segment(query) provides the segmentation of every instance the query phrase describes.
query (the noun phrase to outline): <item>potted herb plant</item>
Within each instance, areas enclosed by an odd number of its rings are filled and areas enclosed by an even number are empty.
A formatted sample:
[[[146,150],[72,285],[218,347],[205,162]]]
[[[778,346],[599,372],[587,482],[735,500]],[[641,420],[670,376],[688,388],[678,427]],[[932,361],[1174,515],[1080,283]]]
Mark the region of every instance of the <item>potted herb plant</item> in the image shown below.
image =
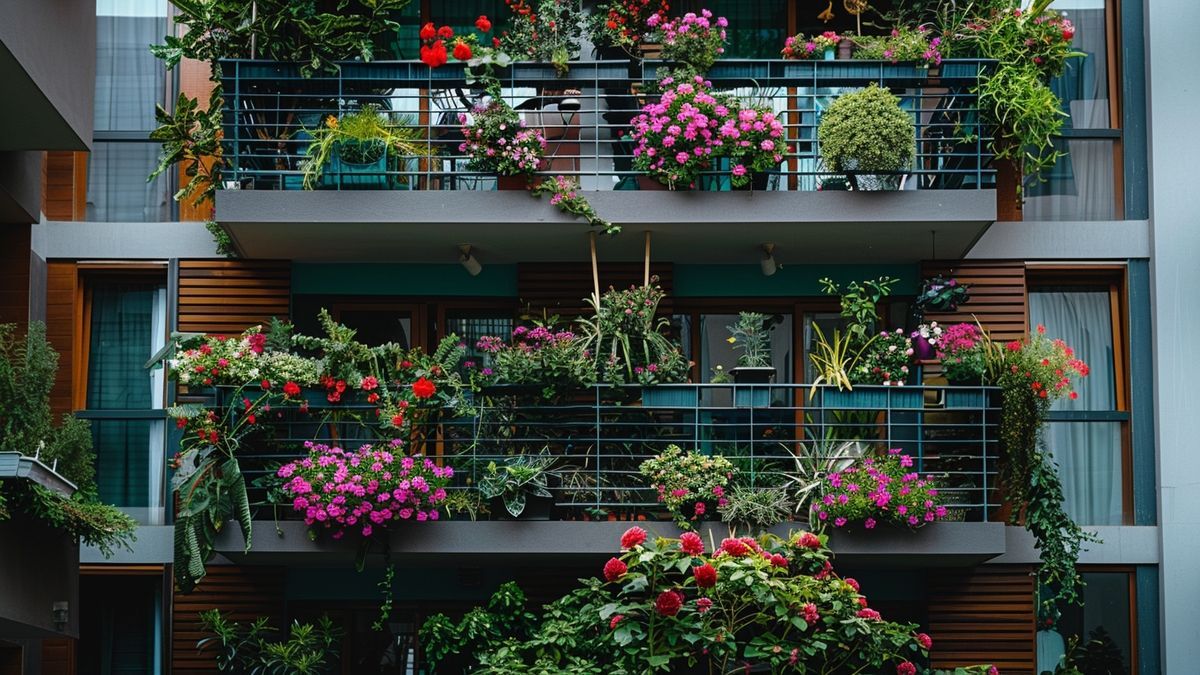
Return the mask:
[[[894,190],[900,187],[902,172],[909,167],[915,155],[915,133],[913,120],[910,114],[901,108],[899,99],[886,89],[873,83],[866,88],[839,96],[821,115],[818,127],[818,138],[822,160],[829,170],[845,174],[854,190]]]
[[[486,499],[500,501],[511,518],[518,518],[525,514],[527,519],[548,520],[553,502],[553,495],[549,489],[550,468],[556,460],[547,454],[543,453],[538,455],[517,455],[509,457],[500,463],[493,461],[486,466],[479,479],[479,492]]]
[[[389,184],[389,161],[398,169],[402,169],[409,158],[429,155],[421,139],[420,130],[414,126],[411,118],[403,116],[392,118],[380,112],[376,105],[364,105],[358,111],[341,116],[327,115],[318,128],[306,131],[312,139],[306,150],[306,158],[303,164],[303,187],[310,190],[322,186],[346,189],[386,189]]]
[[[459,119],[465,140],[459,145],[459,151],[469,156],[468,168],[473,171],[497,174],[499,190],[526,189],[530,178],[541,166],[547,145],[541,130],[528,128],[518,112],[497,97],[493,97],[488,102],[475,106],[470,113],[459,113]]]
[[[737,323],[727,326],[730,336],[727,340],[739,354],[736,367],[730,370],[736,385],[768,385],[776,375],[776,369],[771,364],[770,336],[775,326],[774,320],[763,314],[755,312],[740,312]],[[769,387],[753,387],[745,388],[739,386],[734,389],[735,406],[765,407],[770,404],[771,393]]]

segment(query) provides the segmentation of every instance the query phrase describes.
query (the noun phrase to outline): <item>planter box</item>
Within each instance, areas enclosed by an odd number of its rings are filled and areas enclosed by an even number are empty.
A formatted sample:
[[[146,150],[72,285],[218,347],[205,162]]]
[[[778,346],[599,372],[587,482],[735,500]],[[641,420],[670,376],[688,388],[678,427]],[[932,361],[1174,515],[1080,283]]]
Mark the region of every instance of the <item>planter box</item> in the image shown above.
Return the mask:
[[[747,367],[739,366],[731,369],[731,373],[736,384],[767,384],[772,381],[776,373],[776,369],[772,366],[762,367]]]
[[[986,401],[986,397],[983,391],[977,389],[965,390],[961,390],[953,388],[947,388],[945,391],[945,407],[948,409],[979,409],[985,407]]]
[[[734,391],[734,403],[735,407],[745,407],[762,408],[769,407],[771,403],[771,388],[768,386],[753,386],[747,387],[735,386]]]
[[[892,388],[855,389],[850,391],[827,389],[822,391],[821,401],[824,408],[835,409],[919,409],[923,408],[923,389],[919,388],[896,387]]]
[[[322,174],[322,184],[328,187],[336,189],[365,190],[382,190],[387,188],[388,179],[387,172],[387,155],[385,151],[376,161],[364,164],[350,163],[342,159],[336,149],[329,166]]]
[[[663,385],[651,387],[643,387],[641,400],[643,407],[683,408],[695,409],[699,404],[698,390],[694,387],[679,385]]]

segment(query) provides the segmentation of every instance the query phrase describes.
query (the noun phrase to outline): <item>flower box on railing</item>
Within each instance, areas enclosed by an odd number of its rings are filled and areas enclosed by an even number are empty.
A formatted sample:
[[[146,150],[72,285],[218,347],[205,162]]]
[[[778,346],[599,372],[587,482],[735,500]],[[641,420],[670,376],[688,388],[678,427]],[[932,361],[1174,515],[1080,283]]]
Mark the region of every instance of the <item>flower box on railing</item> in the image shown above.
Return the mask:
[[[659,386],[643,387],[642,392],[642,407],[685,408],[696,408],[699,404],[699,389],[695,387],[686,385],[657,385]]]
[[[860,386],[848,391],[835,388],[823,388],[819,390],[819,406],[829,409],[867,409],[871,410],[894,409],[920,409],[924,407],[924,388],[908,387],[866,387]]]

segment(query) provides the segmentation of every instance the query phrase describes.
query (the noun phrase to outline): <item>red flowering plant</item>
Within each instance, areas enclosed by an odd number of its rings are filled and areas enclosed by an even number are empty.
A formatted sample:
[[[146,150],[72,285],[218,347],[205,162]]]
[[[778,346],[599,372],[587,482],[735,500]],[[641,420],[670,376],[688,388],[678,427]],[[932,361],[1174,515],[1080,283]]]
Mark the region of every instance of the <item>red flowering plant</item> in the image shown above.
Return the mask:
[[[611,0],[597,5],[590,28],[591,39],[597,46],[617,46],[636,56],[635,49],[646,41],[653,28],[651,21],[661,21],[667,18],[670,7],[668,0]]]
[[[468,168],[474,171],[498,174],[502,176],[532,175],[540,169],[547,146],[546,140],[540,129],[527,127],[520,114],[496,95],[488,101],[477,105],[469,113],[459,113],[459,120],[465,140],[459,146],[459,150],[469,157]]]
[[[544,617],[503,623],[506,628],[484,639],[462,640],[479,634],[466,619],[456,625],[444,616],[432,617],[420,633],[451,649],[436,651],[435,662],[455,653],[475,659],[493,672],[653,673],[684,672],[736,673],[745,670],[756,672],[850,673],[864,672],[912,675],[923,668],[934,640],[914,625],[886,621],[869,603],[855,580],[835,574],[825,537],[806,532],[781,537],[726,539],[710,553],[699,535],[685,532],[679,539],[659,538],[650,541],[638,527],[622,536],[622,552],[602,566],[602,579],[582,580],[582,587],[547,606]],[[496,612],[497,602],[487,611]]]
[[[363,445],[354,452],[306,441],[307,456],[282,465],[275,474],[283,481],[282,489],[296,511],[303,514],[305,523],[315,532],[327,529],[333,539],[341,539],[349,530],[369,538],[376,529],[382,529],[395,522],[438,520],[438,507],[446,498],[446,488],[454,474],[452,467],[438,465],[426,457],[405,455],[402,441],[396,439],[382,446]]]
[[[916,27],[902,26],[893,28],[889,34],[884,36],[861,36],[853,38],[858,47],[854,54],[854,59],[883,60],[894,63],[903,62],[915,62],[926,67],[941,64],[943,57],[941,50],[943,42],[941,36],[933,36],[929,26],[921,25]]]
[[[883,331],[866,346],[854,368],[849,372],[851,383],[856,384],[894,386],[904,386],[909,374],[909,365],[914,352],[911,338],[901,329],[890,332]]]
[[[456,60],[467,64],[468,84],[478,80],[490,84],[496,81],[493,69],[506,67],[511,64],[511,59],[501,47],[500,38],[493,36],[489,38],[493,25],[488,16],[480,15],[474,23],[475,31],[455,35],[452,27],[445,25],[438,27],[432,22],[424,24],[418,34],[421,44],[419,55],[420,60],[431,68],[437,68],[447,64],[450,55]]]
[[[811,505],[811,516],[815,522],[840,528],[859,526],[873,530],[877,525],[888,524],[914,529],[946,517],[948,509],[939,503],[937,482],[930,476],[921,477],[916,471],[914,459],[899,449],[890,449],[887,456],[881,458],[869,457],[840,471],[833,472],[824,477],[822,484],[822,496]]]
[[[248,384],[259,385],[266,382],[266,388],[291,381],[301,386],[312,386],[318,379],[317,367],[314,361],[268,346],[268,337],[260,326],[255,326],[236,337],[228,338],[222,335],[207,335],[178,340],[175,345],[175,355],[166,361],[169,377],[181,384],[195,387],[225,385],[239,386]]]
[[[579,46],[585,19],[581,3],[577,0],[504,0],[513,15],[500,39],[500,43],[509,54],[518,59],[550,63],[561,78],[569,72],[568,62],[579,55]]]
[[[657,500],[665,506],[681,529],[691,529],[693,522],[719,517],[716,510],[727,504],[726,492],[737,471],[730,461],[719,455],[712,456],[693,451],[685,453],[678,445],[670,445],[659,455],[642,463],[638,469],[657,494]]]
[[[719,131],[731,113],[732,105],[709,92],[709,83],[698,75],[690,80],[678,82],[669,76],[659,82],[665,88],[659,101],[647,104],[632,122],[633,166],[674,190],[692,188],[703,171],[712,168],[714,159],[722,156],[725,142]]]

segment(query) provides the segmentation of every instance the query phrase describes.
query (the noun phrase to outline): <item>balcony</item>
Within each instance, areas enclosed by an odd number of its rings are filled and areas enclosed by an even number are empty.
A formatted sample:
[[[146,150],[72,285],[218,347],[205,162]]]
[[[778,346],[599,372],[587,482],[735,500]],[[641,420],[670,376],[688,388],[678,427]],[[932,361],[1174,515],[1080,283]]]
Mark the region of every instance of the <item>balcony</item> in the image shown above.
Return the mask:
[[[979,127],[972,88],[989,61],[951,60],[933,71],[907,64],[867,61],[728,60],[719,62],[708,75],[715,89],[771,106],[784,123],[790,151],[776,170],[759,177],[755,191],[731,191],[727,167],[715,166],[692,191],[646,194],[632,163],[632,144],[626,136],[630,122],[651,97],[643,85],[661,64],[635,66],[623,61],[575,62],[564,79],[542,64],[515,64],[502,76],[502,97],[548,139],[546,174],[574,176],[600,215],[633,231],[653,230],[656,255],[677,262],[742,262],[744,249],[769,241],[789,246],[796,262],[909,262],[929,257],[932,240],[939,256],[956,256],[966,252],[995,218],[995,175],[990,163],[988,130]],[[562,260],[564,247],[578,246],[587,226],[522,192],[499,190],[496,176],[467,170],[458,117],[484,98],[482,89],[469,83],[461,63],[432,70],[418,62],[345,62],[338,73],[303,78],[295,65],[235,59],[224,63],[226,159],[231,163],[217,200],[219,220],[245,256],[319,260],[425,261],[443,259],[458,243],[469,242],[495,263]],[[846,192],[845,179],[823,170],[816,133],[819,114],[837,95],[875,82],[892,89],[914,117],[918,153],[911,169],[895,178],[902,190]],[[344,170],[329,165],[315,190],[301,190],[308,134],[326,115],[353,112],[369,103],[417,128],[426,156],[387,157],[373,167]],[[605,260],[639,260],[642,254],[641,237],[618,237],[604,244]]]
[[[950,512],[946,520],[914,531],[835,532],[834,548],[862,564],[887,561],[901,555],[913,566],[937,558],[942,563],[975,564],[1004,552],[1004,524],[995,520],[996,492],[998,398],[994,387],[857,387],[850,393],[820,386],[811,398],[808,385],[666,385],[649,390],[596,387],[547,404],[539,391],[501,386],[475,399],[473,416],[456,417],[447,411],[428,420],[421,432],[423,451],[456,468],[453,490],[475,490],[487,465],[518,454],[552,456],[548,484],[553,497],[515,521],[493,503],[489,513],[434,523],[402,524],[392,529],[392,551],[398,555],[418,558],[435,555],[500,556],[547,550],[576,557],[603,554],[620,531],[635,523],[666,535],[677,532],[637,467],[672,444],[724,457],[737,467],[743,483],[759,488],[785,486],[797,470],[797,456],[819,459],[843,441],[854,442],[861,453],[900,448],[914,459],[916,472],[936,477]],[[293,408],[278,413],[258,440],[240,453],[246,480],[259,480],[250,499],[264,505],[269,499],[262,482],[278,465],[296,458],[299,443],[314,439],[348,448],[373,440],[372,429],[356,420],[374,412],[371,406],[321,404],[314,398],[306,415]],[[302,552],[312,556],[309,563],[353,555],[355,546],[326,540],[311,541],[288,503],[258,512],[284,522],[261,522],[248,558],[233,527],[217,544],[223,556],[265,563]],[[806,513],[774,528],[780,532],[805,527]],[[706,525],[719,538],[727,535],[728,527],[718,522]]]

